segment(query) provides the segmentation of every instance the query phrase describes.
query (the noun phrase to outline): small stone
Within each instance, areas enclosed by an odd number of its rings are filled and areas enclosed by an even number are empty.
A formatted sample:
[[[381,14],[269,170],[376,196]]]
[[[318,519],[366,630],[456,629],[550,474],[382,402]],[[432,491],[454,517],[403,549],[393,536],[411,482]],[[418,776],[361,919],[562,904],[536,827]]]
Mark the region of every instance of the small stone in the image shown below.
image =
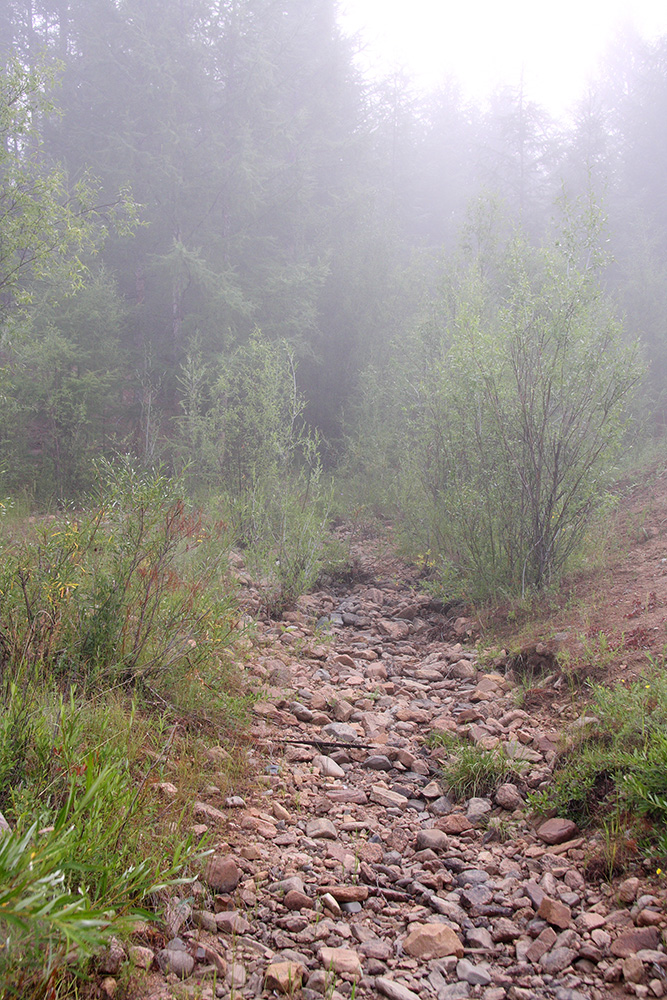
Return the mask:
[[[175,899],[170,899],[165,908],[165,927],[166,933],[169,938],[175,938],[179,933],[181,929],[192,917],[192,909],[188,902]]]
[[[224,824],[227,818],[224,812],[201,801],[196,801],[193,807],[193,815],[197,818],[208,824]]]
[[[647,927],[643,928],[632,928],[624,932],[611,943],[610,950],[613,955],[620,958],[624,958],[637,953],[640,949],[652,949],[656,950],[660,941],[660,936],[658,930],[654,927]]]
[[[169,948],[165,948],[158,952],[157,957],[157,962],[164,975],[171,973],[182,979],[187,978],[193,972],[195,964],[194,958],[185,950],[173,950]]]
[[[272,806],[272,812],[275,819],[287,823],[291,823],[291,816],[288,810],[279,802],[274,802]]]
[[[550,924],[563,929],[569,928],[571,921],[571,912],[570,908],[561,902],[545,896],[542,901],[537,912],[537,916],[545,920]]]
[[[466,940],[469,947],[475,949],[480,949],[491,952],[495,951],[494,942],[488,929],[483,927],[472,927],[466,930]]]
[[[450,813],[452,809],[452,802],[447,797],[443,795],[429,803],[429,811],[436,816],[443,817]]]
[[[306,834],[310,839],[325,839],[336,840],[338,836],[335,826],[328,818],[320,817],[311,820],[307,823]]]
[[[178,789],[177,786],[170,782],[164,781],[166,782],[159,782],[156,786],[159,795],[167,801],[173,801],[176,797],[178,793]]]
[[[384,755],[370,755],[363,763],[363,767],[371,770],[386,771],[392,770],[393,765],[389,758]]]
[[[402,810],[406,808],[408,804],[408,798],[391,790],[378,785],[373,785],[370,796],[371,800],[387,808],[397,808]]]
[[[462,813],[449,813],[436,821],[436,828],[446,833],[457,836],[462,833],[473,829],[473,825],[469,818]]]
[[[623,977],[626,982],[635,983],[640,983],[644,977],[644,967],[642,961],[635,955],[631,955],[623,959],[622,965]]]
[[[250,929],[250,923],[236,911],[231,911],[222,911],[217,913],[215,917],[217,928],[219,932],[234,935],[241,935],[247,933]]]
[[[525,957],[530,963],[537,964],[543,956],[552,948],[556,941],[557,937],[555,932],[552,927],[548,927],[543,930],[526,951]]]
[[[100,953],[98,959],[98,969],[100,973],[115,976],[119,973],[121,967],[126,958],[126,954],[124,949],[120,942],[113,936],[109,943]]]
[[[321,886],[318,891],[322,894],[330,893],[339,903],[363,902],[368,899],[369,891],[367,886],[363,885],[334,885],[332,886]]]
[[[462,943],[454,931],[445,924],[437,923],[422,924],[416,923],[411,925],[411,928],[403,943],[403,950],[412,956],[426,961],[452,955],[463,959],[464,948]]]
[[[328,971],[332,971],[345,978],[357,980],[362,978],[363,973],[360,958],[356,951],[345,948],[323,947],[320,951],[320,960],[324,968]]]
[[[320,898],[321,904],[335,916],[341,916],[342,912],[336,899],[329,893],[324,893]]]
[[[247,973],[244,965],[238,962],[233,962],[229,967],[226,976],[227,981],[232,988],[241,989],[246,985],[247,979]]]
[[[360,953],[366,957],[387,962],[393,955],[393,948],[389,943],[379,938],[373,938],[362,943],[359,948]]]
[[[542,957],[539,962],[539,965],[543,971],[549,974],[554,975],[562,971],[570,966],[577,956],[577,952],[572,949],[563,947],[553,949]]]
[[[337,722],[326,724],[321,731],[327,736],[331,736],[335,740],[345,743],[358,742],[360,737],[356,729],[345,723]]]
[[[112,977],[105,977],[101,984],[101,988],[102,996],[109,1000],[113,1000],[116,993],[118,984],[116,979]]]
[[[459,979],[473,985],[488,986],[491,982],[491,976],[488,970],[488,965],[486,964],[475,966],[468,960],[464,958],[457,963],[456,973]]]
[[[660,924],[663,918],[661,913],[658,910],[646,908],[637,913],[636,922],[639,927],[649,927]]]
[[[664,986],[661,980],[656,978],[651,980],[648,985],[649,991],[653,996],[660,998],[664,996]]]
[[[438,851],[446,850],[449,846],[449,838],[446,833],[439,829],[432,828],[422,830],[417,834],[416,843],[417,850],[423,850],[430,849],[437,852]]]
[[[130,961],[136,968],[146,970],[150,969],[153,963],[155,957],[153,951],[149,948],[142,946],[129,946],[128,953]]]
[[[486,798],[473,797],[468,802],[466,814],[468,820],[474,825],[478,824],[492,809],[492,804],[490,800]]]
[[[519,926],[513,921],[505,917],[501,917],[496,922],[491,931],[492,935],[493,941],[497,943],[509,943],[521,937],[522,932]]]
[[[437,781],[431,781],[423,788],[421,793],[423,797],[429,800],[433,800],[439,798],[442,794],[442,789]]]
[[[627,904],[631,903],[635,900],[639,886],[639,879],[636,877],[631,877],[624,880],[620,885],[618,891],[618,897],[620,901]]]
[[[300,988],[305,974],[305,967],[300,963],[289,961],[271,963],[266,970],[264,980],[264,985],[267,990],[274,990],[284,994],[294,995]]]
[[[246,801],[242,796],[233,795],[225,798],[225,806],[228,808],[233,808],[233,809],[246,807]]]
[[[420,996],[409,989],[409,988],[386,977],[377,977],[375,980],[375,986],[378,991],[391,1000],[420,1000]]]
[[[341,766],[331,757],[323,755],[318,755],[313,758],[313,764],[318,767],[323,776],[341,779],[345,777],[345,772]]]
[[[522,807],[524,803],[520,793],[516,786],[511,783],[505,783],[498,787],[495,793],[494,799],[497,805],[506,810],[511,811]]]
[[[561,818],[554,818],[546,821],[538,828],[537,833],[538,838],[548,845],[555,845],[563,843],[572,838],[577,831],[576,824],[570,820]]]
[[[304,893],[304,883],[300,876],[290,876],[290,877],[271,883],[268,888],[271,893],[278,894],[286,894],[293,891]]]
[[[217,934],[217,926],[214,914],[208,911],[202,910],[192,910],[192,921],[194,925],[210,933]]]
[[[297,890],[289,890],[283,899],[283,903],[286,908],[293,911],[304,909],[314,909],[314,901],[304,893]]]
[[[213,856],[208,862],[203,874],[204,881],[217,893],[231,893],[236,889],[240,880],[241,874],[233,858],[227,856],[223,857]]]

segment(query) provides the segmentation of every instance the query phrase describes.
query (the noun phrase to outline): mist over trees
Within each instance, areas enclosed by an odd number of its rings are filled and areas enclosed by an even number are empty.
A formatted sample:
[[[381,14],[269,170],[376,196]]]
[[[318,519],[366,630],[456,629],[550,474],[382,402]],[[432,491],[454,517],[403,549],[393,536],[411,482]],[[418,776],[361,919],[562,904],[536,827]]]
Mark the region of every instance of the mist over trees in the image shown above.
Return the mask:
[[[459,393],[473,374],[461,359],[460,310],[490,317],[483,332],[489,357],[511,344],[507,313],[560,296],[584,312],[584,357],[604,404],[606,389],[623,405],[609,417],[617,429],[640,368],[623,353],[636,341],[646,365],[641,418],[656,431],[665,421],[664,375],[667,368],[667,154],[667,38],[650,43],[633,36],[619,41],[567,121],[555,121],[520,89],[503,89],[481,107],[465,102],[452,79],[425,96],[398,72],[383,81],[364,79],[355,67],[355,43],[340,32],[335,0],[11,0],[0,14],[0,46],[4,63],[0,108],[0,291],[2,295],[0,450],[3,488],[42,503],[80,497],[95,480],[95,458],[123,453],[176,472],[187,467],[191,487],[250,496],[262,468],[279,492],[286,468],[310,481],[342,463],[395,500],[402,487],[388,483],[395,458],[379,444],[394,432],[391,417],[436,341],[440,344],[438,385],[417,380],[432,407],[448,385],[447,433],[460,435],[460,457],[481,425],[467,424]],[[553,220],[589,216],[592,205],[607,218],[596,230],[595,292],[586,276],[583,305],[569,273],[561,280],[565,237]],[[407,448],[430,427],[405,402],[393,447]],[[497,409],[484,419],[506,421],[509,390],[498,367]],[[562,534],[530,580],[537,584],[555,568]],[[415,452],[433,458],[440,425],[436,422]],[[526,555],[502,571],[525,585]],[[253,408],[251,362],[258,364],[256,412],[250,420],[243,406]],[[615,389],[591,359],[604,357],[614,368]],[[363,458],[362,450],[386,455],[383,469]],[[492,545],[502,519],[496,510],[487,540]],[[544,532],[530,534],[531,564]],[[428,546],[440,529],[419,504],[430,526]],[[613,360],[600,346],[606,335],[614,340]],[[547,516],[539,499],[532,520]]]

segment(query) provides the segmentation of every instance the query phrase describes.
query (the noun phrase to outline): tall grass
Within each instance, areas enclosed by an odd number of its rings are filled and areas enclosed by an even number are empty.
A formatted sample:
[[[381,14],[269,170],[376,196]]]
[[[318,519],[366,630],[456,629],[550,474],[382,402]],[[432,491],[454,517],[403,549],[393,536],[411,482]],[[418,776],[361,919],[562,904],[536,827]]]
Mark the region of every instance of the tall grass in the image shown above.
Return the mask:
[[[12,829],[0,836],[0,996],[28,998],[76,995],[76,976],[111,934],[122,935],[135,917],[155,915],[159,892],[196,876],[203,847],[187,835],[188,814],[181,799],[172,808],[159,801],[153,786],[182,755],[190,755],[199,726],[237,727],[245,705],[233,667],[230,649],[238,636],[236,604],[226,579],[220,526],[206,522],[189,506],[180,483],[158,473],[138,471],[129,461],[101,468],[103,485],[85,513],[75,512],[30,524],[7,519],[0,538],[0,695],[5,709],[0,717],[0,809]]]

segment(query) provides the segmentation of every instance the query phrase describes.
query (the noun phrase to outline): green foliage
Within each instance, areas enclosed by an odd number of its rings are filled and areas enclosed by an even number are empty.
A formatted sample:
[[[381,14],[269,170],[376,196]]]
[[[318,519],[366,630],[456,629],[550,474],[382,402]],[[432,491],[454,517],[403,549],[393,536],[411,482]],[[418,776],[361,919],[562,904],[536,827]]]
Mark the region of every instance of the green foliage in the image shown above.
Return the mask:
[[[89,513],[42,519],[32,526],[11,518],[3,532],[0,583],[0,693],[5,707],[0,722],[0,808],[13,829],[0,838],[0,995],[38,999],[54,988],[75,996],[77,977],[88,973],[87,959],[113,934],[126,934],[131,916],[154,918],[162,891],[196,875],[200,852],[188,834],[184,799],[170,806],[156,798],[154,783],[179,756],[196,770],[186,778],[189,790],[207,765],[191,759],[195,743],[181,727],[195,732],[199,725],[225,726],[230,738],[244,718],[249,696],[240,697],[228,650],[237,635],[236,614],[221,563],[220,532],[185,502],[181,483],[156,472],[139,471],[127,459],[113,467],[101,463],[97,504]]]
[[[131,917],[150,917],[154,898],[165,886],[177,886],[188,877],[201,853],[176,823],[170,832],[159,827],[158,806],[147,782],[153,761],[139,774],[137,752],[144,740],[159,737],[159,726],[137,721],[135,709],[125,712],[116,698],[110,698],[106,704],[86,702],[71,691],[67,701],[44,686],[44,677],[22,674],[20,686],[12,683],[4,700],[7,709],[0,728],[0,770],[5,777],[11,771],[11,786],[3,785],[3,813],[14,828],[0,837],[0,992],[7,997],[37,997],[69,967],[72,972],[85,970],[85,961],[114,934],[125,934]],[[21,725],[20,757],[17,761],[17,725]],[[78,955],[75,967],[67,957],[74,947]]]
[[[85,270],[84,258],[97,250],[109,226],[116,226],[126,234],[134,223],[134,205],[125,195],[105,207],[104,215],[96,206],[97,187],[85,173],[74,185],[70,185],[64,168],[47,162],[39,129],[45,120],[56,112],[47,95],[53,84],[52,73],[40,67],[29,70],[17,58],[6,65],[0,75],[0,166],[2,174],[0,185],[0,287],[5,297],[24,303],[32,300],[31,282],[65,283],[71,288],[81,287]]]
[[[224,582],[217,525],[204,525],[201,516],[185,502],[181,484],[159,473],[141,472],[127,460],[115,466],[100,464],[100,475],[105,480],[92,513],[44,521],[24,538],[3,537],[3,562],[0,577],[0,613],[3,623],[3,642],[0,659],[1,674],[8,677],[20,666],[41,668],[70,683],[158,687],[168,677],[180,676],[183,684],[195,683],[201,670],[227,687],[224,651],[233,638],[233,607]]]
[[[619,326],[599,285],[599,220],[593,208],[581,218],[566,218],[554,246],[535,249],[519,234],[503,238],[493,213],[475,218],[458,262],[451,264],[440,298],[434,303],[433,316],[389,364],[390,385],[376,411],[373,431],[383,416],[389,428],[380,435],[381,458],[388,469],[395,469],[393,489],[407,532],[418,551],[429,551],[449,588],[457,587],[457,573],[469,595],[479,596],[541,588],[556,580],[606,497],[612,459],[622,438],[624,407],[642,372],[633,350],[622,347]],[[366,454],[376,445],[363,435]]]
[[[310,433],[303,420],[305,402],[297,387],[297,367],[293,351],[286,342],[268,343],[256,332],[250,341],[215,366],[205,365],[200,355],[191,355],[182,368],[181,381],[183,414],[178,420],[181,455],[198,454],[200,461],[184,470],[195,487],[205,485],[219,491],[220,514],[228,525],[231,538],[247,550],[249,564],[261,583],[268,611],[277,614],[313,585],[323,564],[331,491],[323,482],[318,438]]]
[[[103,269],[98,271],[75,296],[55,291],[39,300],[14,328],[14,336],[5,353],[5,363],[0,373],[0,446],[11,473],[7,477],[8,486],[15,490],[28,485],[34,497],[41,501],[82,495],[96,481],[95,458],[114,452],[128,424],[122,410],[122,393],[129,381],[120,379],[119,333],[127,317],[113,280]]]
[[[461,800],[476,796],[484,796],[492,794],[499,785],[511,779],[519,776],[519,770],[516,764],[509,759],[501,746],[487,750],[475,744],[462,743],[456,748],[451,748],[448,757],[442,768],[442,777],[447,789],[456,799]]]
[[[611,688],[596,686],[593,690],[593,700],[586,712],[597,718],[595,724],[582,728],[568,743],[559,760],[550,794],[551,804],[584,825],[607,813],[616,812],[636,820],[643,816],[645,821],[641,834],[651,848],[664,855],[667,842],[665,827],[667,820],[667,739],[664,734],[667,723],[667,681],[661,669],[631,683],[621,683]]]

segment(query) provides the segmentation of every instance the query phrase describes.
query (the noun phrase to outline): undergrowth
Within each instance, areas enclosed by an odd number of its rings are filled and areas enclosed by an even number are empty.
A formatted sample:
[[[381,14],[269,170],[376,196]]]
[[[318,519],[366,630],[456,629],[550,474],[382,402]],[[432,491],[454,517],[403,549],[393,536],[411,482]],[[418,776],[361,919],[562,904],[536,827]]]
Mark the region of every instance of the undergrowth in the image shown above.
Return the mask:
[[[179,777],[182,760],[188,760],[191,794],[200,782],[225,783],[224,766],[211,764],[201,754],[200,733],[223,730],[233,768],[235,735],[248,709],[232,661],[232,647],[239,638],[237,608],[227,580],[219,525],[205,521],[188,503],[180,482],[157,473],[138,471],[128,462],[100,468],[104,484],[85,513],[71,511],[60,517],[3,524],[0,539],[0,691],[4,708],[0,721],[0,809],[10,829],[0,835],[0,997],[29,999],[80,996],[78,982],[89,973],[90,958],[114,935],[123,937],[137,917],[155,919],[162,893],[198,876],[206,844],[192,840],[187,797],[177,795],[173,802],[159,797],[158,782]]]
[[[446,755],[441,768],[442,778],[448,792],[458,801],[464,800],[471,797],[491,795],[502,783],[520,777],[520,767],[508,757],[502,746],[486,749],[478,745],[460,740],[451,734],[441,733],[433,733],[429,740],[431,746],[444,748]]]
[[[667,860],[667,678],[662,667],[654,664],[654,669],[638,680],[618,683],[615,687],[592,685],[592,700],[586,711],[594,721],[581,726],[571,735],[557,762],[549,797],[549,805],[584,826],[597,822],[610,832],[613,825],[624,830],[624,835],[635,841],[643,852]]]

